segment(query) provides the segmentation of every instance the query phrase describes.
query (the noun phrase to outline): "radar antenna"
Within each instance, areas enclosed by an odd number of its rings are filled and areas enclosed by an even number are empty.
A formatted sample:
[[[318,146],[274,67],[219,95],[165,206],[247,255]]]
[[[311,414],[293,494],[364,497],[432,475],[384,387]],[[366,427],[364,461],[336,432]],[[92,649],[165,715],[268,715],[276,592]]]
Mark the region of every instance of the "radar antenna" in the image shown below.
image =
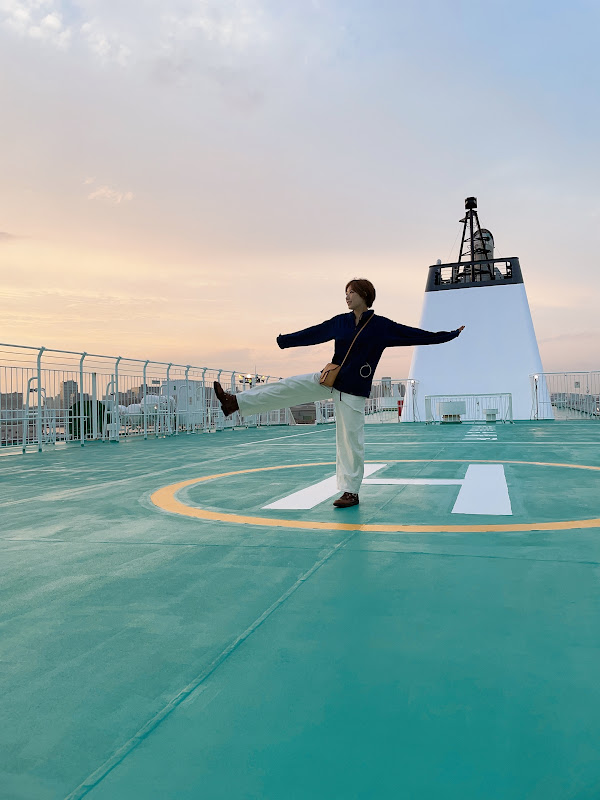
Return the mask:
[[[493,239],[489,231],[481,228],[477,210],[477,197],[466,197],[465,202],[466,215],[460,221],[463,225],[463,229],[458,260],[458,264],[462,264],[476,261],[485,262],[493,258]],[[471,263],[471,273],[490,271],[490,277],[493,278],[493,273],[490,265],[479,264],[478,269]],[[470,233],[467,239],[467,227]]]

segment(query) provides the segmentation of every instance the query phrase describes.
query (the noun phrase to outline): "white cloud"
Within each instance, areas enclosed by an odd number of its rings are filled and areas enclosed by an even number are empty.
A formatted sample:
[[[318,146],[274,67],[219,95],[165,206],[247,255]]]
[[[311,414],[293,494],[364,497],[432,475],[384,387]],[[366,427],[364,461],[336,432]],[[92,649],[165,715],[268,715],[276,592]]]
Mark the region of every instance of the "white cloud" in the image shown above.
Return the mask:
[[[128,38],[128,30],[136,30],[136,16],[122,18],[115,25],[107,14],[106,5],[100,4],[98,10],[104,12],[105,19],[100,19],[92,13],[93,9],[84,0],[68,3],[63,0],[0,0],[0,20],[5,27],[18,35],[41,41],[65,51],[72,43],[81,43],[97,59],[103,64],[109,62],[124,66],[129,63],[132,53],[131,49],[123,40]],[[64,18],[70,18],[70,24],[65,23]]]
[[[64,24],[60,11],[55,0],[0,0],[0,10],[5,26],[20,35],[50,43],[60,49],[66,49],[71,41],[72,29]]]
[[[123,67],[127,66],[131,61],[133,53],[132,49],[121,40],[117,34],[108,32],[103,25],[98,19],[94,19],[89,22],[84,23],[81,27],[80,31],[83,39],[89,49],[97,58],[101,63],[107,63],[111,62]]]
[[[197,0],[189,12],[177,15],[172,13],[163,15],[161,19],[164,36],[163,41],[169,41],[173,44],[187,42],[201,37],[224,47],[240,49],[252,44],[260,44],[268,39],[267,31],[261,6],[252,0]]]
[[[134,196],[132,191],[123,191],[104,185],[96,189],[88,195],[88,200],[103,200],[115,204],[119,204],[131,201]]]
[[[0,0],[0,22],[15,34],[44,42],[63,50],[75,43],[82,44],[89,53],[103,64],[111,63],[124,67],[136,60],[151,60],[158,57],[177,58],[183,50],[204,43],[229,51],[239,51],[251,45],[261,44],[268,39],[261,0],[192,0],[183,12],[164,11],[165,4],[156,0],[144,0],[137,6],[95,0]]]
[[[102,200],[116,205],[133,200],[134,195],[132,191],[124,191],[104,184],[98,186],[86,196],[88,200]],[[83,182],[83,186],[91,186],[96,183],[96,177],[86,177]]]

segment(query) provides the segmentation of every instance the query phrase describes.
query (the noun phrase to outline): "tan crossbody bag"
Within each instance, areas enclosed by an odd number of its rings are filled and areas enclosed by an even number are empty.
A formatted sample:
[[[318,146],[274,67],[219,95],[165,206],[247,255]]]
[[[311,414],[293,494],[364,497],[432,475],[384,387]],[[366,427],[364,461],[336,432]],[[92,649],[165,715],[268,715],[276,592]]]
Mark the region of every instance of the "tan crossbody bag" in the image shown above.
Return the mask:
[[[333,363],[328,363],[321,372],[319,383],[322,385],[332,388],[342,366],[345,362],[356,339],[373,318],[375,316],[374,312],[369,319],[356,334],[341,364],[337,365]]]

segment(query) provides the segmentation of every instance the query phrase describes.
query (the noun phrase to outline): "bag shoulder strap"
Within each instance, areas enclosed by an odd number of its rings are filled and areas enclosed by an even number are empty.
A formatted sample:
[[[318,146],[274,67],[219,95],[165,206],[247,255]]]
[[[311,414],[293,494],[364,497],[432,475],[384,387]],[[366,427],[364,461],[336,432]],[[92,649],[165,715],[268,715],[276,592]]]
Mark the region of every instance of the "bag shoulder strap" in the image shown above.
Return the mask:
[[[347,358],[354,343],[360,334],[366,327],[374,317],[375,313],[374,312],[366,322],[359,330],[356,334],[340,366],[340,370]]]

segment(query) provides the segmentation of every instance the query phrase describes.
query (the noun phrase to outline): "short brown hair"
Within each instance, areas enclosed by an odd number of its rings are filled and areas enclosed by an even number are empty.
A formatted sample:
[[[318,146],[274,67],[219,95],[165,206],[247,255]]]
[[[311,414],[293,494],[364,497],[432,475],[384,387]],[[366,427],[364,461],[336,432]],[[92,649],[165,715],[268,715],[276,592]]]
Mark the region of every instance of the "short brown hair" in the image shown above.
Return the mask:
[[[376,294],[375,288],[369,280],[365,279],[353,279],[348,282],[345,288],[346,292],[350,286],[365,302],[369,309],[373,304],[375,300]]]

